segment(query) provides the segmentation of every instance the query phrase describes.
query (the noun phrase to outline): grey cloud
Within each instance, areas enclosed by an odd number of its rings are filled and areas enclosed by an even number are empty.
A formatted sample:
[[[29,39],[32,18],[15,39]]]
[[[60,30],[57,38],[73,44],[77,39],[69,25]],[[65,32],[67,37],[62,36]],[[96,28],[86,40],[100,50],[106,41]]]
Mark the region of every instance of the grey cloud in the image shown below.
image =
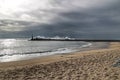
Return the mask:
[[[16,14],[16,16],[21,16],[22,14],[26,14],[33,17],[38,19],[40,21],[47,21],[44,23],[35,22],[19,21],[14,21],[8,22],[5,20],[3,20],[0,24],[0,26],[5,26],[8,24],[15,26],[15,23],[18,23],[19,27],[17,28],[20,28],[20,26],[24,26],[21,31],[5,32],[7,31],[0,31],[0,37],[6,36],[7,38],[8,34],[12,37],[17,37],[19,34],[19,37],[30,37],[30,36],[32,33],[37,36],[37,35],[46,36],[66,36],[80,38],[88,38],[111,39],[120,39],[120,17],[119,13],[120,11],[119,7],[119,2],[120,1],[116,0],[115,1],[109,0],[116,3],[105,4],[107,5],[101,6],[103,5],[97,7],[96,5],[86,9],[82,8],[85,6],[82,7],[78,5],[77,6],[73,5],[70,1],[69,3],[68,0],[52,0],[54,1],[50,1],[52,7],[50,8],[52,9],[43,9],[39,8],[35,9],[32,11],[24,12],[21,14]],[[76,3],[73,4],[81,4],[76,2]],[[87,4],[91,5],[92,4],[86,3]],[[106,1],[110,2],[108,0]],[[77,1],[79,0],[74,0]],[[118,1],[117,3],[115,2]],[[97,1],[99,0],[95,0]],[[56,7],[58,8],[55,8]]]
[[[119,10],[119,7],[118,9],[114,9],[114,6],[111,7],[107,7],[104,9],[105,8],[100,9],[96,10],[98,9],[92,9],[94,10],[84,12],[78,11],[65,13],[61,13],[58,18],[57,17],[54,21],[53,19],[54,23],[54,24],[46,26],[47,25],[41,25],[45,27],[41,30],[42,32],[37,32],[43,35],[43,30],[44,31],[47,32],[52,35],[59,35],[63,36],[65,35],[75,37],[75,36],[77,37],[81,37],[85,38],[83,37],[94,38],[119,38],[120,29],[119,25],[120,27],[120,22],[112,19],[115,17],[117,16],[115,15]],[[117,15],[118,18],[120,16],[118,15]],[[111,12],[113,13],[110,13]]]

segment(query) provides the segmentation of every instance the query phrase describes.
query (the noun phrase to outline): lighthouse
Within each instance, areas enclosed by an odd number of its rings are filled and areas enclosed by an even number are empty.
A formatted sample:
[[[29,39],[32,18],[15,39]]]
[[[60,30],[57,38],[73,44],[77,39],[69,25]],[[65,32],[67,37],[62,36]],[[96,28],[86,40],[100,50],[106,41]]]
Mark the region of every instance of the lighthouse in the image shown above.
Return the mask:
[[[32,37],[31,40],[35,39],[34,38],[32,33]]]

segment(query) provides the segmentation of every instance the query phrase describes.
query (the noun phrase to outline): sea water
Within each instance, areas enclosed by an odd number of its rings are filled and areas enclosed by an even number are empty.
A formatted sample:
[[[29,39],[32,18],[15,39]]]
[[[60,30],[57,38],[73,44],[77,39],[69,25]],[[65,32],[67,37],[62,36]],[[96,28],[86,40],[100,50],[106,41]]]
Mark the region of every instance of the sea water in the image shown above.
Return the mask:
[[[30,41],[27,39],[0,39],[0,62],[5,62],[16,61],[29,59],[45,56],[57,54],[63,54],[77,51],[81,48],[90,46],[92,44],[88,42],[76,41]]]

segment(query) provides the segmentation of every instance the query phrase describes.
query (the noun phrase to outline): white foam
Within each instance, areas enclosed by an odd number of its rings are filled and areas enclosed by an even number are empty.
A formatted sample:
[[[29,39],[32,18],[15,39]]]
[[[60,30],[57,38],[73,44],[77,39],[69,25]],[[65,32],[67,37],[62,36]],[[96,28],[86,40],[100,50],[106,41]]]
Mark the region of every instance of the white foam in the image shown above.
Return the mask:
[[[58,54],[62,54],[69,53],[77,51],[78,51],[80,50],[75,48],[77,47],[73,48],[74,47],[70,48],[61,48],[50,51],[47,51],[39,53],[40,52],[36,53],[36,51],[34,54],[34,52],[31,54],[24,54],[26,53],[21,54],[7,55],[7,54],[1,57],[0,58],[0,62],[5,62],[16,61],[23,60],[30,59],[38,57],[46,56]],[[86,45],[82,45],[80,48],[88,47],[92,45],[92,43],[87,43]]]
[[[82,45],[81,48],[88,47],[92,45],[92,43],[88,43],[87,45]]]
[[[68,37],[67,36],[65,37],[58,37],[60,36],[50,37],[41,36],[37,36],[33,38],[35,38],[42,39],[40,38],[45,39],[73,39]]]

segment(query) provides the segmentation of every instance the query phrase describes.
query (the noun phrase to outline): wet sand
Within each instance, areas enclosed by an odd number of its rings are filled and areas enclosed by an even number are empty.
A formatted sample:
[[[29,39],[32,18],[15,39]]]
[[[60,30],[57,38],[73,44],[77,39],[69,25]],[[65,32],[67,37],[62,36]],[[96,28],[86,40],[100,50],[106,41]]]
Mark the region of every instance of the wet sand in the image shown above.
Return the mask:
[[[61,54],[57,55],[44,57],[40,58],[34,59],[29,60],[12,62],[0,63],[0,80],[120,80],[120,75],[119,64],[116,64],[119,66],[114,66],[120,58],[120,43],[114,42],[112,44],[111,42],[108,48],[106,47],[109,44],[107,43],[100,43],[96,44],[91,47],[85,48],[87,49],[79,52],[71,53],[65,55]]]

